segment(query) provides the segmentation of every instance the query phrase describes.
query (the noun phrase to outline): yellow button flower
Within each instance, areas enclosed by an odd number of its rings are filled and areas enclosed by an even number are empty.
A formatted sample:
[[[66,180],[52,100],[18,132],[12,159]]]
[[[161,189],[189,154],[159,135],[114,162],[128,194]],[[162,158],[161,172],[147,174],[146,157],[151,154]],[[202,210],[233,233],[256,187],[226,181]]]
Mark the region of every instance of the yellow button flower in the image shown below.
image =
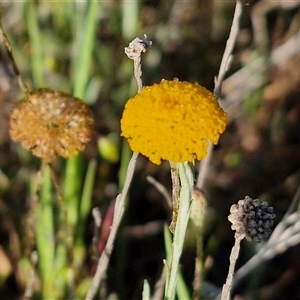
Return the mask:
[[[128,100],[125,106],[121,122],[121,135],[128,139],[129,144],[132,150],[140,153],[148,157],[154,164],[160,164],[162,159],[176,162],[192,161],[195,159],[200,160],[205,157],[209,139],[215,144],[218,142],[220,134],[224,132],[227,122],[227,114],[220,107],[217,98],[209,91],[200,85],[184,82],[163,80],[161,83],[145,87],[137,94]]]
[[[42,158],[47,163],[52,162],[58,155],[67,158],[83,150],[85,145],[91,138],[94,125],[94,119],[91,110],[79,99],[72,97],[71,95],[45,88],[28,93],[23,101],[19,102],[10,114],[10,134],[13,140],[22,143],[23,147],[29,150],[35,155]]]

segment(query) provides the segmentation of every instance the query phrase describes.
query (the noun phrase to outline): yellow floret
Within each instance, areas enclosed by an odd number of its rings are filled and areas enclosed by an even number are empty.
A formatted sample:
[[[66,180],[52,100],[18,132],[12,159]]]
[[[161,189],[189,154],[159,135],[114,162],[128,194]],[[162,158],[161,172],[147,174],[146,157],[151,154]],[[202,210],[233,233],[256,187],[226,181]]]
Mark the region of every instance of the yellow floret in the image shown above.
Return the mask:
[[[200,160],[205,157],[209,139],[215,144],[218,142],[220,134],[224,131],[227,123],[227,115],[220,107],[216,97],[209,91],[200,85],[187,82],[171,81],[164,80],[160,83],[145,87],[137,94],[128,100],[125,106],[121,122],[121,135],[128,139],[129,144],[132,150],[140,153],[148,157],[154,164],[160,164],[162,159],[177,162],[192,161],[195,159]]]

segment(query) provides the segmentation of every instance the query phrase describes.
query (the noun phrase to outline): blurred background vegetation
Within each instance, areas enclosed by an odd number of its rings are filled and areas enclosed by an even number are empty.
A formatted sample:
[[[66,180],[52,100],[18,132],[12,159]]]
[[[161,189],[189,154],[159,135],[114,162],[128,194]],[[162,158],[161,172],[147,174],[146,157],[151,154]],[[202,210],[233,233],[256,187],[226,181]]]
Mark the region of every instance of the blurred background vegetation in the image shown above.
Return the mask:
[[[72,236],[81,245],[77,254],[75,242],[70,243],[72,255],[66,254],[65,266],[70,265],[55,279],[63,281],[58,299],[83,299],[95,270],[97,259],[105,243],[111,219],[113,202],[124,181],[124,172],[130,155],[127,144],[119,137],[119,122],[125,102],[137,89],[133,76],[133,64],[124,53],[124,47],[137,36],[147,35],[154,44],[142,58],[144,86],[161,80],[177,78],[199,83],[212,91],[231,25],[235,1],[113,1],[76,2],[22,1],[1,2],[4,29],[12,45],[16,61],[26,82],[31,89],[45,87],[79,95],[92,108],[97,122],[93,139],[75,164],[59,159],[52,165],[66,196],[69,184],[76,186],[72,190],[79,216],[83,203],[87,205],[81,216],[75,219]],[[247,195],[269,202],[275,209],[277,224],[286,211],[299,185],[300,171],[300,41],[299,37],[300,19],[299,3],[295,1],[289,4],[274,5],[274,1],[247,1],[245,6],[232,66],[225,81],[221,102],[228,110],[231,121],[214,152],[205,187],[209,208],[204,244],[207,295],[225,283],[233,237],[227,217],[231,205]],[[35,267],[29,257],[36,248],[34,233],[40,223],[31,221],[34,215],[35,174],[40,169],[41,161],[9,139],[8,123],[9,113],[15,103],[23,98],[2,46],[1,49],[0,74],[0,300],[22,299],[31,272]],[[169,221],[170,215],[159,192],[146,181],[146,176],[151,175],[170,190],[171,183],[167,165],[156,166],[140,157],[129,196],[126,213],[115,244],[115,248],[105,283],[101,291],[103,300],[114,292],[121,299],[140,299],[143,280],[147,278],[152,286],[159,279],[165,254],[163,236],[163,224]],[[299,246],[295,246],[262,266],[236,289],[237,299],[296,299],[300,297]],[[192,286],[195,249],[194,232],[189,232],[182,268],[187,284]],[[56,213],[61,207],[54,200],[51,212],[53,218],[53,241],[46,242],[46,247],[54,243],[58,248],[60,235]],[[238,265],[243,265],[257,250],[257,246],[244,242]],[[85,62],[84,57],[90,45],[84,43],[90,23],[95,26],[91,59]],[[40,279],[41,272],[37,266],[32,299],[44,299]],[[96,235],[92,207],[98,207],[105,220]],[[285,47],[276,54],[275,49],[289,41],[294,36],[299,36],[297,41],[288,50],[294,49],[289,56]],[[87,81],[79,92],[80,75],[87,66]],[[56,200],[54,187],[48,186],[45,193]],[[253,20],[263,21],[254,24]]]

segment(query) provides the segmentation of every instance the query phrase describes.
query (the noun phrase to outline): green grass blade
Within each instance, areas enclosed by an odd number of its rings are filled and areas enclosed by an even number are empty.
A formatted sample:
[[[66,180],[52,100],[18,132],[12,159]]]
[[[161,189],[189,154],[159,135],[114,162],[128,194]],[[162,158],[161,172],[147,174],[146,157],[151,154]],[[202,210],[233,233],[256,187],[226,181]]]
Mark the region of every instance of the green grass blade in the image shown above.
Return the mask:
[[[84,259],[84,231],[87,218],[91,211],[92,202],[93,188],[95,180],[95,176],[96,172],[97,164],[96,160],[91,160],[88,166],[87,170],[81,198],[79,210],[79,215],[78,217],[79,221],[77,225],[77,230],[75,239],[74,260],[74,265],[79,268],[82,264]]]
[[[67,210],[67,222],[73,230],[75,228],[78,222],[78,213],[81,188],[82,183],[83,171],[82,173],[83,161],[81,155],[75,156],[68,159],[66,163],[65,170],[63,189],[63,198],[66,204]]]
[[[33,81],[35,87],[44,87],[43,61],[42,44],[40,30],[39,30],[37,10],[36,3],[33,1],[28,1],[26,9],[26,15],[28,27],[29,40],[31,49],[31,66]]]
[[[119,186],[120,192],[123,188],[123,186],[125,182],[127,172],[127,168],[130,160],[132,156],[132,152],[127,141],[124,139],[122,144],[121,159],[121,163],[119,171]]]
[[[74,59],[73,64],[75,67],[75,76],[73,85],[74,87],[74,95],[80,98],[83,98],[85,93],[89,75],[89,71],[92,54],[92,50],[94,46],[96,22],[97,7],[101,1],[92,1],[89,5],[86,20],[81,24],[77,24],[77,26],[82,26],[86,24],[86,27],[84,31],[84,36],[80,35],[75,36],[80,40],[74,41],[75,46],[81,45],[81,49],[76,49],[80,55]],[[68,218],[69,224],[73,226],[79,222],[78,214],[81,185],[83,176],[81,168],[82,164],[82,160],[81,156],[77,156],[69,158],[66,164],[66,169],[63,192],[64,198],[67,204]]]
[[[40,197],[37,210],[35,229],[36,231],[36,237],[39,263],[39,267],[42,285],[42,292],[44,299],[48,299],[53,298],[55,294],[54,285],[55,278],[54,271],[55,242],[54,231],[53,204],[52,190],[51,171],[49,166],[47,166],[44,171],[43,176],[43,182],[41,188]]]
[[[90,212],[91,212],[92,198],[93,189],[95,178],[97,164],[95,159],[90,161],[88,167],[86,175],[81,199],[80,206],[79,214],[80,224],[79,228],[82,229],[82,224],[84,224]]]
[[[101,1],[90,1],[88,10],[87,17],[84,23],[86,26],[76,37],[80,40],[75,41],[75,46],[80,48],[75,51],[80,54],[74,58],[75,61],[73,62],[74,66],[74,88],[73,92],[75,97],[84,98],[89,77],[89,72],[92,53],[94,46],[95,35],[98,6]],[[78,26],[82,26],[82,24],[76,24]],[[78,27],[78,30],[83,29]]]

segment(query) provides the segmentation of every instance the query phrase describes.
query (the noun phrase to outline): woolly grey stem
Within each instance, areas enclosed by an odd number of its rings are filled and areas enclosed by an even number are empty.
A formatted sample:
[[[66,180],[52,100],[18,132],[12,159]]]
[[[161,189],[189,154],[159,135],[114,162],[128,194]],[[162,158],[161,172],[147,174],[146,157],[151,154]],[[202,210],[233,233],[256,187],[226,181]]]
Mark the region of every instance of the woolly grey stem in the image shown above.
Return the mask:
[[[167,190],[165,186],[164,186],[159,182],[151,176],[147,176],[146,179],[146,180],[156,188],[158,192],[160,192],[162,196],[163,196],[165,200],[169,210],[172,210],[172,198]]]
[[[238,0],[236,4],[233,20],[229,36],[226,45],[222,59],[218,75],[215,80],[215,85],[214,92],[215,96],[219,98],[221,94],[222,85],[225,76],[232,60],[232,52],[236,42],[237,37],[239,30],[239,24],[242,13],[242,3]],[[213,150],[213,146],[211,142],[207,150],[207,156],[203,159],[199,165],[199,169],[197,183],[197,188],[202,188],[204,184],[208,169],[211,157],[211,154]]]
[[[139,153],[134,153],[129,163],[127,171],[125,183],[122,192],[117,196],[115,206],[115,210],[110,234],[109,235],[106,246],[99,259],[96,272],[93,278],[92,284],[89,290],[85,299],[88,300],[92,300],[94,297],[99,287],[101,281],[106,272],[111,254],[113,249],[114,242],[117,232],[118,228],[123,216],[125,204],[125,201],[132,179],[138,154]]]
[[[231,251],[230,258],[230,264],[228,274],[226,281],[226,282],[223,286],[221,298],[221,300],[229,300],[230,298],[230,294],[232,283],[235,266],[239,254],[240,248],[240,243],[244,236],[236,233],[235,236],[235,243]]]
[[[99,259],[97,269],[93,279],[92,285],[89,290],[85,299],[88,300],[92,300],[94,297],[99,287],[101,281],[103,277],[106,272],[109,262],[110,257],[113,249],[115,237],[124,213],[125,203],[126,198],[132,180],[135,167],[138,155],[138,153],[134,152],[130,160],[128,167],[125,181],[124,186],[122,192],[118,195],[116,199],[114,215],[110,233],[108,238],[107,243],[103,252]],[[141,77],[142,73],[141,66],[141,54],[145,52],[147,48],[151,45],[151,42],[146,40],[146,35],[144,40],[137,38],[132,41],[129,45],[130,46],[125,48],[125,53],[129,58],[134,60],[134,72],[138,85],[138,92],[142,87],[142,82]]]
[[[219,98],[221,93],[222,85],[225,76],[232,60],[232,52],[235,45],[239,30],[239,26],[240,20],[242,13],[242,2],[240,0],[236,1],[236,5],[232,24],[228,40],[227,41],[224,53],[222,59],[220,67],[219,73],[215,81],[215,87],[214,92],[215,96]]]

